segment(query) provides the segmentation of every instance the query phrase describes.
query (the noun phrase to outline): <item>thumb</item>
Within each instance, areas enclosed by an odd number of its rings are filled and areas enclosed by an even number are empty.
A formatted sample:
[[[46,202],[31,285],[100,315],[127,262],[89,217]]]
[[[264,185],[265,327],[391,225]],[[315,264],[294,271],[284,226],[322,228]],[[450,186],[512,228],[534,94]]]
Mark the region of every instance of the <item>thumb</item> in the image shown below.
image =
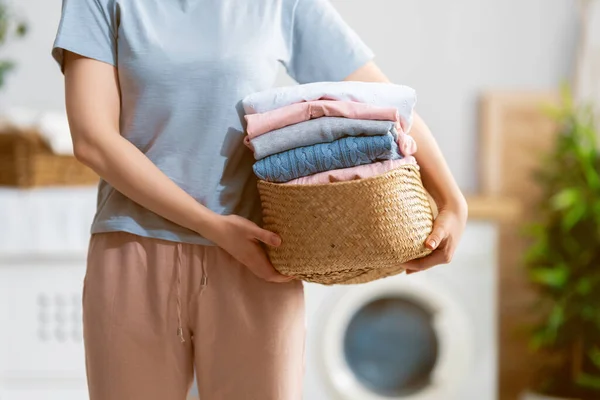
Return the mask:
[[[281,245],[281,239],[278,235],[274,233],[256,226],[253,232],[253,236],[258,240],[268,245],[272,246],[277,247]]]
[[[446,237],[447,235],[445,227],[440,223],[436,224],[434,223],[433,231],[428,237],[425,242],[426,247],[431,250],[435,250]]]

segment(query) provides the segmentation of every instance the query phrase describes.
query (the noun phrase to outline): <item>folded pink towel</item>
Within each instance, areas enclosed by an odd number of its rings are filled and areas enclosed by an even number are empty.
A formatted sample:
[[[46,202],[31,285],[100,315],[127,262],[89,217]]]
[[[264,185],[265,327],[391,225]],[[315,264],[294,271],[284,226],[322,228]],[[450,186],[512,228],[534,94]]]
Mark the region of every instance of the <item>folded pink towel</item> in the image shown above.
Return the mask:
[[[326,116],[331,117],[343,117],[356,119],[394,121],[398,123],[398,128],[401,129],[400,118],[398,110],[392,107],[379,107],[363,103],[344,101],[319,100],[307,102],[298,103],[263,113],[246,115],[245,118],[247,122],[247,134],[250,139],[268,132],[305,121]]]
[[[389,160],[347,168],[327,171],[304,177],[299,178],[286,182],[285,184],[307,185],[310,184],[323,184],[367,178],[380,175],[397,168],[402,165],[410,164],[417,165],[416,158],[409,156],[401,159]]]

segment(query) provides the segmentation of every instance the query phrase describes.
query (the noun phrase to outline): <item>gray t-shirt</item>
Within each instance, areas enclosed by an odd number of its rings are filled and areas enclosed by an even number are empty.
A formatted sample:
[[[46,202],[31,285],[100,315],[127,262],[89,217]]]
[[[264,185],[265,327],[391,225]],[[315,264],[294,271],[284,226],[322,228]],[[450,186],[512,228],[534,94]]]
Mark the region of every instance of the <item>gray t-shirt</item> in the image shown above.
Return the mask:
[[[238,214],[260,223],[260,206],[252,169],[253,155],[243,144],[243,115],[241,101],[246,95],[272,87],[276,78],[278,63],[282,63],[293,78],[300,83],[341,80],[372,59],[372,53],[353,31],[347,26],[328,0],[63,0],[62,16],[52,55],[62,65],[63,49],[110,64],[118,68],[121,96],[120,132],[179,186],[208,208],[223,215]],[[120,231],[167,240],[201,244],[211,244],[196,233],[170,222],[130,200],[102,180],[99,186],[97,211],[91,233]]]

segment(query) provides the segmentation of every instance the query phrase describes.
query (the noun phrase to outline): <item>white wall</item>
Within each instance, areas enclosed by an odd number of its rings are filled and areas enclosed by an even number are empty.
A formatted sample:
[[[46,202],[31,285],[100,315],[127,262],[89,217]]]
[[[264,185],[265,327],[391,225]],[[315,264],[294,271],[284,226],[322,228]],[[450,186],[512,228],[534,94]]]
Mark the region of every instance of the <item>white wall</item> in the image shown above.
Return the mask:
[[[50,57],[50,52],[59,21],[61,9],[61,0],[11,0],[16,13],[24,15],[30,29],[29,34],[25,39],[12,43],[2,51],[2,56],[7,56],[18,62],[17,70],[8,77],[7,86],[3,88],[2,101],[12,106],[29,107],[36,109],[64,109],[64,98],[62,77],[58,68]]]
[[[434,131],[461,186],[468,191],[476,190],[477,95],[484,89],[497,88],[522,88],[545,89],[554,87],[562,80],[570,77],[577,27],[573,0],[355,0],[332,0],[341,13],[375,51],[378,63],[393,81],[411,85],[419,92],[419,110]],[[15,0],[16,5],[26,14],[31,24],[31,33],[28,39],[5,50],[19,62],[19,70],[12,76],[4,93],[4,102],[16,106],[26,106],[41,109],[64,109],[61,74],[50,58],[49,52],[59,19],[61,0]],[[289,82],[283,75],[279,81],[282,85]]]

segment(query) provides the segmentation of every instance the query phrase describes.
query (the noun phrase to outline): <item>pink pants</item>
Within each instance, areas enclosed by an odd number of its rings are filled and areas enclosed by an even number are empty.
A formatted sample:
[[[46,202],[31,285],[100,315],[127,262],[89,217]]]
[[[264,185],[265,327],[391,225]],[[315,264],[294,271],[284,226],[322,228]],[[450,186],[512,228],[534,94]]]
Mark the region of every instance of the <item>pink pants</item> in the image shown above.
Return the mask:
[[[91,240],[83,295],[84,333],[88,381],[91,400],[184,400],[190,388],[195,367],[201,400],[301,400],[305,330],[303,289],[301,282],[295,281],[285,284],[269,283],[258,278],[221,249],[145,238],[120,232],[93,235]]]

